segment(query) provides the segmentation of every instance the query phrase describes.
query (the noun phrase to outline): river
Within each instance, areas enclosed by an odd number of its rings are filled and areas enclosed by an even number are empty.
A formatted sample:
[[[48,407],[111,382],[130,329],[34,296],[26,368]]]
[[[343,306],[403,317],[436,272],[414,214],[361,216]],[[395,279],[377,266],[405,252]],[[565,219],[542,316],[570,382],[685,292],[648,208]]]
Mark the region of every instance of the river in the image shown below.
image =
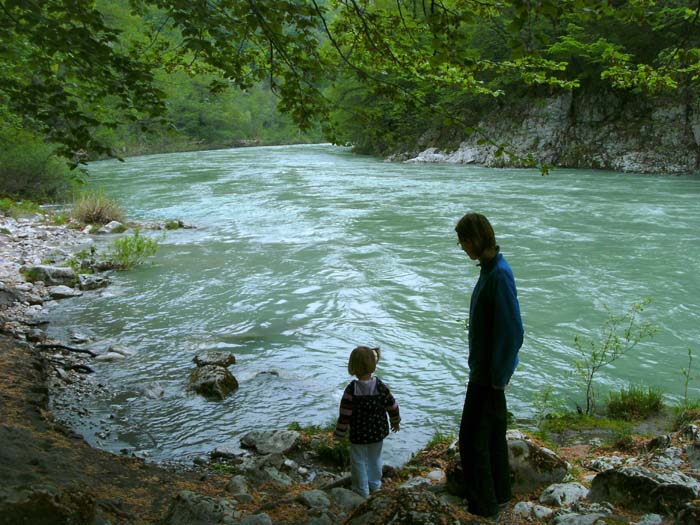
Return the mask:
[[[100,187],[123,207],[129,219],[145,222],[179,218],[197,228],[152,233],[159,241],[158,253],[149,264],[115,275],[108,289],[57,303],[52,310],[51,334],[66,339],[75,332],[130,348],[135,355],[119,363],[96,363],[95,380],[110,387],[107,392],[82,401],[93,416],[74,423],[90,443],[112,451],[127,449],[157,459],[186,461],[222,446],[237,447],[239,437],[253,429],[284,429],[291,423],[326,425],[336,417],[340,394],[349,380],[346,367],[349,353],[357,344],[381,345],[382,356],[377,373],[391,388],[402,409],[402,430],[385,441],[385,461],[398,466],[438,432],[457,432],[467,374],[467,345],[463,323],[478,270],[457,245],[453,225],[467,211],[480,211],[492,219],[500,248],[514,269],[526,333],[520,363],[507,392],[509,408],[518,420],[533,419],[541,409],[538,399],[548,388],[571,409],[585,399],[573,373],[575,335],[594,336],[607,317],[606,308],[618,314],[647,296],[653,299],[641,318],[658,326],[661,332],[597,374],[596,384],[601,394],[633,384],[660,387],[671,404],[683,399],[689,346],[697,355],[691,374],[700,377],[700,178],[558,169],[543,178],[537,170],[493,169],[461,165],[388,163],[328,145],[304,145],[156,155],[91,163],[91,184]],[[208,401],[185,392],[194,354],[209,349],[232,351],[238,360],[231,368],[241,388],[223,402]],[[700,398],[700,378],[689,382],[690,397]],[[144,392],[160,389],[163,395],[154,399]],[[96,436],[95,425],[107,430],[108,435]],[[97,241],[103,251],[109,241]]]

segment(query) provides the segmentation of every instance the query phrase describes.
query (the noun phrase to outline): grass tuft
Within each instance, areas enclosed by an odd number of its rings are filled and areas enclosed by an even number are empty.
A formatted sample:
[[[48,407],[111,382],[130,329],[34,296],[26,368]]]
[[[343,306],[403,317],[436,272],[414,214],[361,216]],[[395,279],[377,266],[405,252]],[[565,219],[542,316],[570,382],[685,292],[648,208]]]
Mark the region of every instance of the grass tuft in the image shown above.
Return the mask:
[[[606,401],[607,413],[609,417],[629,421],[643,419],[659,414],[664,409],[663,396],[661,392],[658,388],[650,387],[645,388],[638,386],[630,385],[627,389],[623,388],[618,392],[613,392],[609,393]]]
[[[112,200],[105,195],[103,191],[99,190],[95,191],[91,191],[81,194],[74,204],[72,212],[72,216],[77,220],[85,224],[98,224],[103,225],[113,221],[123,222],[124,218],[124,214],[120,207]]]

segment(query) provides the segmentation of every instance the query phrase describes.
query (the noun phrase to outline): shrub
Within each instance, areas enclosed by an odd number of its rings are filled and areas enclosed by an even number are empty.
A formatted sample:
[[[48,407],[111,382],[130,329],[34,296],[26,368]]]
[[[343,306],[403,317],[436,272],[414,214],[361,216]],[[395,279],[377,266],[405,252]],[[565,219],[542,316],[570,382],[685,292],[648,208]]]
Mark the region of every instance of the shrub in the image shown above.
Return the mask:
[[[623,388],[618,392],[613,392],[609,393],[606,403],[607,411],[609,417],[626,420],[644,419],[660,413],[664,406],[662,393],[659,389],[652,387],[643,388],[643,387],[630,385],[627,389]]]
[[[73,205],[72,216],[77,220],[86,224],[106,224],[112,221],[124,221],[124,215],[120,207],[100,190],[82,193]]]
[[[119,270],[126,270],[143,263],[147,257],[154,255],[157,250],[158,243],[153,239],[141,236],[137,229],[132,236],[125,236],[114,240],[114,245],[109,257],[115,268]]]
[[[53,202],[66,200],[77,184],[81,181],[82,171],[70,169],[65,159],[54,155],[54,148],[32,133],[11,127],[0,128],[0,142],[3,146],[0,150],[0,195],[17,199],[27,199],[40,202]]]
[[[700,420],[700,401],[695,401],[686,403],[681,406],[677,407],[673,424],[673,431],[679,431],[687,425],[695,421]]]

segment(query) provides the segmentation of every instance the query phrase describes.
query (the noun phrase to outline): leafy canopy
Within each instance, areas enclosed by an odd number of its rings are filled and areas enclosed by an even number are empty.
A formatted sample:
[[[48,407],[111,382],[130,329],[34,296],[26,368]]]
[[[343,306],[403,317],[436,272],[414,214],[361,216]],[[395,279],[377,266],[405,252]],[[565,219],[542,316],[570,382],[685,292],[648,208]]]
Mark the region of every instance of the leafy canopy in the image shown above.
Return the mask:
[[[146,129],[163,123],[167,102],[153,75],[156,68],[214,75],[210,88],[216,91],[234,85],[245,90],[265,80],[278,95],[280,108],[289,113],[303,130],[317,118],[329,122],[330,111],[347,101],[374,114],[359,110],[360,119],[374,120],[383,106],[391,106],[390,119],[428,114],[449,120],[461,118],[448,108],[466,97],[497,97],[515,89],[573,89],[585,82],[601,82],[616,88],[652,94],[696,85],[700,74],[700,3],[688,0],[425,0],[169,0],[129,0],[134,18],[143,24],[138,39],[118,29],[106,19],[109,3],[89,0],[0,0],[0,106],[63,147],[61,153],[79,162],[83,151],[110,153],[96,130],[116,127],[121,122],[133,122]]]

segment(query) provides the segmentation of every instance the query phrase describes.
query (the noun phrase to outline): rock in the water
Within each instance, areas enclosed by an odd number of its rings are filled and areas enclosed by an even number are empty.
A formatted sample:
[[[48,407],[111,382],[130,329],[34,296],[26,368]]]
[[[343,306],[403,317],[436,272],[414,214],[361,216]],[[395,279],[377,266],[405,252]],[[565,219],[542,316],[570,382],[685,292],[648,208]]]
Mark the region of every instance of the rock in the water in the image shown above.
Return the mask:
[[[192,372],[189,378],[190,389],[208,398],[217,399],[223,399],[238,388],[238,383],[235,377],[229,372],[227,368],[220,366],[206,365],[197,368]]]
[[[93,290],[105,287],[109,284],[109,278],[105,276],[92,274],[78,274],[78,287],[82,290]]]
[[[212,351],[211,351],[196,355],[193,359],[193,362],[199,367],[211,365],[215,366],[228,367],[236,362],[234,355],[228,352]]]
[[[52,299],[60,299],[76,297],[82,295],[82,291],[63,285],[56,286],[52,286],[48,287],[48,292]]]
[[[109,223],[100,228],[97,232],[99,234],[112,234],[125,232],[126,228],[123,224],[118,221],[110,221]]]
[[[287,430],[273,430],[271,431],[253,431],[243,436],[240,440],[241,445],[247,448],[251,448],[262,454],[284,454],[295,446],[299,438],[299,432]]]

